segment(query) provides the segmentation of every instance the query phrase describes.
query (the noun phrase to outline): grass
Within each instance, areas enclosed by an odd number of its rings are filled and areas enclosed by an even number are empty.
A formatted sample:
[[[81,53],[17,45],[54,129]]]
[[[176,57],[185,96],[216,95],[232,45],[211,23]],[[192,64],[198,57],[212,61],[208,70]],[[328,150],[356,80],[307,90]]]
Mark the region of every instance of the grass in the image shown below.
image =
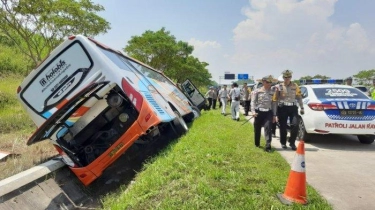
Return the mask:
[[[231,120],[230,116],[223,117],[218,110],[211,110],[203,113],[190,127],[190,131],[184,136],[168,145],[161,153],[146,163],[130,185],[120,186],[118,192],[103,197],[103,209],[110,209],[333,209],[312,187],[308,186],[307,191],[309,203],[305,206],[295,204],[291,206],[284,206],[276,197],[276,193],[283,193],[290,169],[288,163],[276,152],[267,153],[260,149],[254,147],[252,125],[247,123],[243,126],[244,118],[239,122]],[[17,100],[15,91],[22,80],[19,76],[8,76],[0,78],[0,149],[15,154],[0,163],[0,180],[8,177],[46,161],[57,154],[55,150],[47,140],[27,147],[25,142],[35,128],[32,122]]]
[[[277,192],[283,194],[290,170],[289,164],[276,152],[267,153],[253,145],[253,126],[249,123],[241,125],[245,120],[244,118],[239,122],[231,120],[230,116],[223,117],[218,109],[205,112],[191,125],[190,130],[186,135],[173,142],[158,155],[146,163],[143,168],[136,176],[131,185],[121,186],[119,191],[103,198],[103,209],[110,209],[236,209],[333,209],[311,186],[307,186],[308,202],[306,206],[295,204],[289,206],[282,205],[276,196]],[[263,147],[266,142],[262,139]]]
[[[5,76],[0,76],[0,150],[13,154],[4,160],[0,161],[0,180],[11,176],[44,162],[52,157],[56,156],[57,153],[53,146],[47,141],[46,141],[29,146],[26,145],[26,141],[35,129],[35,126],[17,99],[16,92],[17,88],[22,81],[23,76],[13,75],[9,75]]]
[[[16,132],[8,133],[0,135],[0,150],[3,151],[9,152],[13,154],[4,161],[0,161],[0,180],[4,179],[28,169],[36,165],[43,163],[48,160],[57,155],[57,152],[49,141],[46,141],[29,146],[26,145],[26,141],[31,134],[27,134],[21,131],[22,132]]]
[[[18,130],[28,130],[36,128],[33,123],[17,99],[16,91],[18,86],[22,81],[23,76],[13,75],[9,75],[5,77],[0,77],[0,133],[7,133]]]

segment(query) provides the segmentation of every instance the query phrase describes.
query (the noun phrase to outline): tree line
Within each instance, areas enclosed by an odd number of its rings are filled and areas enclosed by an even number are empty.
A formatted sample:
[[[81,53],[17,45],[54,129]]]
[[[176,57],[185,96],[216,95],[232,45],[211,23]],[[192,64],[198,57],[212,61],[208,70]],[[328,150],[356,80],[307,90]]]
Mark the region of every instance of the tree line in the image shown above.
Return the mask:
[[[359,85],[363,85],[368,86],[372,85],[372,82],[375,78],[375,69],[370,69],[372,70],[362,70],[358,72],[358,73],[351,76],[354,81]],[[300,78],[301,80],[306,79],[304,80],[315,79],[331,79],[331,77],[329,77],[322,75],[318,74],[314,76],[305,76]],[[337,79],[348,79],[346,78],[334,78]]]
[[[99,4],[95,4],[89,0],[0,0],[0,7],[0,29],[0,46],[7,52],[0,53],[0,73],[13,72],[27,74],[33,67],[38,65],[41,61],[69,35],[80,34],[90,37],[94,37],[100,34],[105,34],[110,28],[110,23],[96,13],[104,10],[104,7]],[[209,64],[200,60],[192,55],[194,47],[183,41],[177,41],[175,37],[163,27],[156,32],[148,30],[139,36],[132,36],[128,43],[123,49],[124,53],[156,69],[160,70],[171,79],[178,83],[182,82],[188,78],[195,84],[199,86],[212,83],[211,79],[212,77],[207,68]]]
[[[16,73],[27,74],[45,58],[55,48],[69,35],[80,34],[90,37],[94,37],[100,34],[105,34],[110,28],[110,23],[96,13],[106,10],[99,4],[95,4],[89,0],[0,0],[0,45],[1,49],[0,54],[0,75],[9,72]],[[177,83],[181,83],[188,78],[199,87],[213,85],[217,85],[207,68],[208,63],[200,60],[192,55],[194,47],[183,41],[179,41],[168,31],[164,27],[157,31],[146,30],[143,34],[132,36],[125,47],[122,49],[124,53],[154,68],[162,71],[166,75]],[[375,69],[363,70],[352,76],[361,84],[370,84],[375,76]],[[327,79],[328,77],[321,75],[306,76],[299,79],[309,79],[316,78]]]

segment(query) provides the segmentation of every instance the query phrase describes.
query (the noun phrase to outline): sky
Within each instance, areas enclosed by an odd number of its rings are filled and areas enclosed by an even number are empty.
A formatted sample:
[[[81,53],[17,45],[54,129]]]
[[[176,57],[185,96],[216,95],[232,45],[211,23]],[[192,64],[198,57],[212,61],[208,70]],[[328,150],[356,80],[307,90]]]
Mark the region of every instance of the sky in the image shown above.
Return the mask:
[[[342,79],[355,74],[362,70],[375,69],[375,21],[375,0],[93,0],[94,3],[101,5],[106,9],[98,14],[110,23],[111,28],[107,33],[96,36],[95,39],[117,50],[122,50],[128,43],[132,36],[141,36],[146,30],[157,31],[164,27],[178,41],[186,42],[195,47],[192,55],[201,61],[209,64],[207,68],[216,82],[228,84],[232,80],[224,80],[224,75],[228,73],[235,74],[248,74],[250,78],[259,79],[267,75],[279,77],[282,71],[288,69],[293,72],[293,80],[305,76],[313,76],[319,74],[333,78]]]

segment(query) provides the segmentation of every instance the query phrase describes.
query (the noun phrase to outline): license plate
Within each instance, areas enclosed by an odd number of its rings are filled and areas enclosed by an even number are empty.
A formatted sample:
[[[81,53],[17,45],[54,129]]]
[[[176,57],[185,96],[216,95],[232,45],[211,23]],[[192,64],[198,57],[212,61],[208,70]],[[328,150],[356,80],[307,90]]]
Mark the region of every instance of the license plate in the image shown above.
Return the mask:
[[[363,116],[363,110],[340,110],[340,115],[343,116]]]

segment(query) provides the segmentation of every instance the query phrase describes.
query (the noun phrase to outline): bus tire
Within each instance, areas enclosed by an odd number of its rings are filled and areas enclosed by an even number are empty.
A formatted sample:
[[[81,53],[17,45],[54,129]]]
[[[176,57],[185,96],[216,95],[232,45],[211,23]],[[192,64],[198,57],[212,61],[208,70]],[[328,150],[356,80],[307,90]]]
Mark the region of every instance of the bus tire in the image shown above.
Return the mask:
[[[201,116],[201,113],[198,107],[194,106],[192,107],[194,115],[194,119],[195,119]]]
[[[185,121],[178,111],[174,111],[174,112],[177,117],[172,121],[171,126],[172,130],[177,137],[179,137],[186,133],[188,130],[188,129],[187,125]]]
[[[192,112],[188,114],[188,115],[184,117],[185,121],[185,122],[189,123],[194,121],[197,118],[201,116],[201,113],[198,107],[194,106],[190,107],[192,108]]]

